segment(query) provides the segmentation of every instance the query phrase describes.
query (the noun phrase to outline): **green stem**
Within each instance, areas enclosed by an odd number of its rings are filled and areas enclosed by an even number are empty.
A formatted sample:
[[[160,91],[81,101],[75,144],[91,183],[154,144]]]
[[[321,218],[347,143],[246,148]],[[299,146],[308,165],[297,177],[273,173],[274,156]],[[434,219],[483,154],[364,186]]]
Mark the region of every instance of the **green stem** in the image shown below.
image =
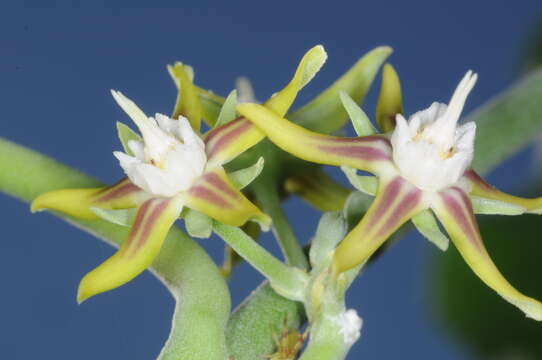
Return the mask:
[[[275,187],[268,182],[264,181],[256,181],[253,184],[257,197],[261,204],[263,209],[272,219],[272,229],[278,241],[287,263],[302,269],[308,269],[308,261],[298,240],[294,233],[292,228],[280,204],[280,199]]]
[[[269,280],[272,287],[280,294],[292,300],[302,300],[308,279],[307,275],[301,270],[284,264],[273,256],[239,228],[214,221],[213,229],[218,235],[242,257],[261,273]]]
[[[170,335],[159,359],[166,360],[180,359],[223,360],[227,358],[227,352],[225,338],[225,329],[230,309],[230,298],[227,286],[216,266],[203,249],[177,228],[172,228],[168,235],[161,251],[150,270],[167,286],[177,301]],[[64,188],[93,187],[102,185],[99,181],[64,165],[50,158],[1,138],[0,140],[0,191],[30,203],[38,195],[48,191]],[[125,238],[129,229],[100,220],[83,221],[55,213],[59,217],[117,247]]]

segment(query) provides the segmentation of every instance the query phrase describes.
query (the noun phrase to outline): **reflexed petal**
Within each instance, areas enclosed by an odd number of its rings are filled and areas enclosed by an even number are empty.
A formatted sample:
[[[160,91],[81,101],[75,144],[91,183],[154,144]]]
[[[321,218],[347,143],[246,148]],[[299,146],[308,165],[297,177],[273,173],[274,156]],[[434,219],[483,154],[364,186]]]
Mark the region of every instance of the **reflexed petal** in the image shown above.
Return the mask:
[[[302,58],[291,81],[281,90],[269,99],[264,105],[280,116],[284,116],[293,103],[299,91],[309,82],[310,82],[326,61],[327,55],[324,49],[321,45],[317,45],[309,50]]]
[[[176,62],[174,66],[167,66],[171,76],[174,80],[179,91],[172,118],[176,119],[181,115],[188,119],[194,131],[199,131],[200,127],[200,123],[202,116],[202,109],[199,97],[199,92],[193,83],[193,69],[190,67],[179,62]]]
[[[542,304],[536,300],[522,294],[512,287],[499,271],[489,256],[481,238],[470,200],[464,191],[457,187],[453,187],[438,194],[432,207],[464,259],[480,279],[505,299],[522,310],[527,316],[538,321],[542,320]]]
[[[257,222],[265,229],[269,227],[271,220],[268,216],[263,213],[242,194],[231,182],[222,168],[217,168],[207,172],[197,180],[189,190],[181,195],[187,207],[189,207],[201,212],[225,224],[236,226],[240,226],[249,220],[253,220]]]
[[[542,214],[542,197],[536,198],[522,198],[507,194],[486,183],[474,170],[469,170],[464,173],[464,178],[467,179],[471,186],[470,194],[478,197],[483,198],[505,202],[523,207],[527,213]]]
[[[362,170],[375,171],[382,167],[391,165],[391,147],[387,138],[378,135],[353,138],[342,138],[314,133],[279,116],[270,110],[260,105],[254,104],[240,104],[237,108],[240,113],[263,130],[271,141],[284,150],[302,159],[316,163],[339,166],[346,165]]]
[[[339,94],[341,90],[346,92],[357,103],[361,103],[369,89],[381,65],[392,52],[390,47],[383,46],[376,48],[365,55],[359,60],[342,76],[310,102],[297,110],[289,114],[288,118],[294,122],[304,127],[318,132],[330,134],[335,132],[343,127],[348,119],[348,116],[340,101]]]
[[[141,189],[134,185],[126,178],[124,178],[116,184],[110,187],[104,188],[76,189],[64,189],[48,192],[39,196],[32,202],[31,207],[32,212],[48,209],[62,212],[77,218],[88,219],[96,219],[99,217],[90,208],[94,207],[108,209],[124,209],[134,207],[147,196]]]
[[[351,191],[335,181],[331,177],[321,170],[309,172],[289,178],[285,181],[285,187],[286,191],[293,193],[300,197],[318,210],[325,211],[339,211],[343,209],[345,202]]]
[[[169,230],[179,215],[183,205],[180,197],[164,199],[155,198],[148,200],[142,204],[138,210],[133,226],[127,238],[115,254],[85,276],[80,282],[77,301],[80,303],[92,296],[118,287],[129,281],[149,267],[158,253]]]
[[[415,187],[399,176],[395,176],[390,180],[380,179],[378,193],[370,208],[361,221],[344,239],[338,246],[334,256],[334,268],[339,273],[350,269],[366,261],[399,227],[426,207],[422,191]]]
[[[403,107],[401,89],[399,78],[394,68],[389,63],[383,66],[382,75],[382,79],[381,88],[376,110],[376,118],[379,126],[383,132],[387,132],[392,131],[395,127],[395,119],[397,114],[403,114]]]
[[[206,146],[206,150],[208,167],[219,166],[224,164],[230,161],[248,149],[256,144],[264,138],[265,134],[249,121],[243,118],[239,118],[235,120],[211,130],[205,134],[204,139]]]

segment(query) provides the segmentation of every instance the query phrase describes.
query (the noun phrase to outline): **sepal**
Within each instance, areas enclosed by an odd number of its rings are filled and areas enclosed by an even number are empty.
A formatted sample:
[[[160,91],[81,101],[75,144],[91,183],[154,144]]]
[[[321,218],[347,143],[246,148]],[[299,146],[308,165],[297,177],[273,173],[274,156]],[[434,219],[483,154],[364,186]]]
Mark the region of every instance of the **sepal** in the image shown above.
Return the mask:
[[[416,215],[412,218],[412,222],[419,232],[428,240],[434,244],[438,248],[443,251],[447,250],[449,246],[449,240],[447,236],[443,234],[439,227],[436,219],[430,209],[428,209],[423,211]]]
[[[474,214],[470,200],[465,192],[458,187],[452,187],[437,194],[432,206],[437,216],[443,225],[462,256],[466,262],[480,279],[487,285],[494,290],[506,300],[519,308],[529,317],[539,321],[542,321],[542,304],[538,301],[522,294],[511,285],[499,271],[489,256],[482,240]]]
[[[157,255],[170,228],[180,214],[183,205],[181,197],[162,199],[155,198],[148,200],[139,207],[134,223],[127,238],[116,253],[96,268],[83,277],[79,286],[77,300],[80,303],[92,296],[121,286],[135,277],[149,267]]]
[[[90,210],[96,214],[101,219],[112,223],[118,225],[128,227],[132,225],[136,215],[136,208],[128,209],[121,209],[117,210],[105,209],[97,207],[91,207]]]
[[[482,214],[486,215],[490,214],[503,215],[520,215],[525,213],[527,209],[521,206],[512,203],[471,195],[470,198],[473,206],[473,210],[475,214]]]
[[[185,227],[189,235],[196,238],[200,238],[204,239],[210,237],[212,233],[213,220],[207,215],[195,210],[191,209],[187,209],[186,213],[184,216]]]
[[[131,156],[135,156],[129,146],[129,141],[142,141],[142,138],[134,131],[129,127],[123,123],[117,121],[117,131],[119,139],[123,147],[125,153]]]
[[[374,135],[376,131],[367,115],[355,101],[349,96],[347,92],[341,90],[339,94],[343,106],[347,112],[349,116],[355,131],[358,136],[367,136]]]
[[[264,158],[260,157],[257,162],[250,166],[246,168],[238,170],[228,173],[228,177],[236,188],[240,190],[247,186],[255,180],[259,175],[262,171],[264,166]]]
[[[378,187],[378,181],[377,177],[373,176],[359,175],[357,174],[357,170],[351,167],[347,166],[341,166],[341,169],[353,187],[362,192],[369,195],[373,196],[376,194]]]
[[[220,222],[234,226],[240,226],[244,224],[249,220],[257,221],[264,230],[268,230],[272,219],[263,213],[242,194],[232,183],[228,178],[224,170],[220,167],[208,171],[198,179],[187,192],[181,194],[187,207],[201,212]]]
[[[212,127],[218,127],[225,124],[229,123],[237,118],[236,108],[237,102],[237,90],[232,90],[226,99],[220,110],[220,112],[215,123]]]

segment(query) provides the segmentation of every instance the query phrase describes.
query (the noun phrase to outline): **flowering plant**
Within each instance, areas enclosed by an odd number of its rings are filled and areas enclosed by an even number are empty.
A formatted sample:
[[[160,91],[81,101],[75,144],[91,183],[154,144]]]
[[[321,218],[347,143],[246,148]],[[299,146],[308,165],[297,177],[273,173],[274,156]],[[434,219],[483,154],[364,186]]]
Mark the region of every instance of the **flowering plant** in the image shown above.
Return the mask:
[[[16,164],[17,172],[42,171],[46,180],[39,183],[27,178],[14,182],[12,177],[0,176],[0,190],[31,202],[32,211],[48,210],[120,247],[116,253],[82,278],[77,295],[78,303],[121,286],[149,268],[163,281],[177,301],[171,333],[159,359],[256,359],[343,359],[360,336],[363,322],[357,310],[346,308],[345,298],[349,288],[372,255],[408,221],[441,250],[446,250],[450,238],[474,273],[492,289],[535,321],[542,321],[542,303],[517,291],[497,269],[482,241],[475,214],[542,214],[542,198],[527,199],[506,194],[487,184],[471,165],[477,155],[475,144],[484,135],[472,121],[459,124],[463,107],[478,78],[471,70],[463,77],[447,104],[437,102],[407,118],[404,114],[399,76],[391,65],[385,63],[374,124],[359,105],[392,49],[379,47],[361,58],[350,70],[312,101],[295,111],[289,111],[298,93],[318,72],[328,57],[321,45],[306,52],[289,83],[261,105],[256,102],[249,84],[244,79],[225,99],[195,85],[193,68],[181,63],[167,67],[179,91],[173,114],[149,117],[132,101],[116,90],[112,97],[137,126],[139,134],[120,122],[117,127],[123,150],[113,152],[125,176],[113,186],[105,186],[38,154],[1,139],[0,146],[8,157],[0,165]],[[280,203],[287,195],[297,195],[324,213],[306,252],[295,235]],[[226,279],[239,259],[247,261],[268,280],[232,315]],[[193,239],[210,237],[214,233],[224,240],[228,252],[220,271]],[[257,242],[260,232],[272,228],[286,261],[279,260]],[[322,170],[322,164],[340,167],[355,190],[336,182]],[[336,136],[350,118],[357,137]],[[172,225],[182,217],[186,233]]]

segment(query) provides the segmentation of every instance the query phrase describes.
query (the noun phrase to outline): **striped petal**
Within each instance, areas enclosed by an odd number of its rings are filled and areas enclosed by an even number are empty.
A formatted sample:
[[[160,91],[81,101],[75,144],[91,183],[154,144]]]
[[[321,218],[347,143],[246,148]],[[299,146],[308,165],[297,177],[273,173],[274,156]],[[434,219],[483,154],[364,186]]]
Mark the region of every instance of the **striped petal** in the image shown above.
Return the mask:
[[[285,151],[305,160],[317,163],[337,166],[346,165],[359,169],[373,172],[393,166],[391,160],[392,152],[390,143],[388,139],[379,135],[351,138],[336,137],[312,132],[281,117],[272,111],[260,105],[254,104],[240,104],[237,108],[240,113],[265,132],[270,140]]]
[[[380,180],[377,195],[373,203],[361,221],[344,239],[337,248],[334,257],[334,268],[339,273],[350,269],[366,261],[401,225],[426,208],[423,192],[399,176],[395,176],[390,180]]]
[[[208,162],[208,167],[220,166],[230,161],[262,140],[266,135],[249,121],[243,118],[239,118],[235,120],[218,127],[206,133],[204,137]]]
[[[92,296],[113,289],[122,285],[134,278],[150,266],[152,262],[157,255],[170,228],[178,217],[183,207],[182,199],[178,197],[165,199],[156,198],[145,201],[139,208],[133,225],[127,238],[115,254],[85,276],[80,282],[77,299],[79,304]]]
[[[242,194],[232,183],[228,178],[223,168],[219,167],[207,172],[197,180],[189,190],[181,195],[186,206],[201,212],[223,223],[234,226],[240,226],[244,224],[249,220],[253,220],[259,223],[263,229],[268,229],[271,219],[263,213]]]
[[[507,194],[490,185],[478,175],[475,171],[471,169],[465,172],[464,177],[471,185],[471,189],[469,195],[473,195],[482,198],[504,202],[523,207],[527,213],[542,214],[542,197],[529,199],[530,198],[522,198]]]
[[[132,183],[126,178],[124,178],[116,184],[105,188],[73,189],[64,189],[48,192],[37,197],[31,204],[31,211],[34,212],[47,209],[62,212],[74,217],[84,219],[96,219],[99,217],[90,208],[95,207],[106,209],[125,209],[134,207],[147,197],[146,193]]]
[[[522,294],[518,291],[503,277],[489,256],[482,240],[470,200],[465,192],[458,187],[454,187],[437,194],[432,206],[436,214],[466,262],[480,279],[505,299],[522,310],[527,316],[538,321],[542,320],[542,304],[536,300]]]
[[[280,91],[271,97],[264,105],[280,116],[284,116],[293,103],[299,91],[309,82],[310,82],[326,61],[327,55],[324,49],[321,45],[317,45],[309,50],[302,58],[291,81]]]

